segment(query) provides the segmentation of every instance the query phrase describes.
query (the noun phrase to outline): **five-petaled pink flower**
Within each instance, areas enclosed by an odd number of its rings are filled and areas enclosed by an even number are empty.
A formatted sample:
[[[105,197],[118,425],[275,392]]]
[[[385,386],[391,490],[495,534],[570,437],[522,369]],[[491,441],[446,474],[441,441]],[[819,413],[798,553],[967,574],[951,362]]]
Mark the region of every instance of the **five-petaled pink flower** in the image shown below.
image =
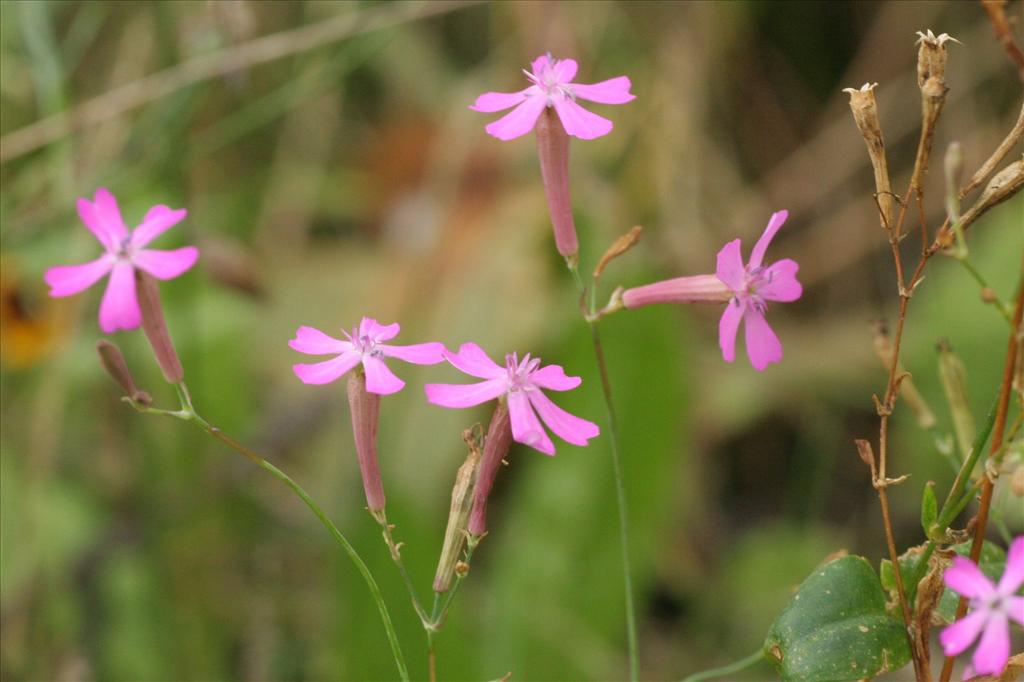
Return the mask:
[[[479,383],[464,385],[440,384],[426,384],[425,389],[428,401],[441,406],[456,408],[470,407],[506,395],[513,439],[548,455],[555,455],[555,448],[537,417],[538,413],[548,427],[557,435],[571,444],[582,446],[600,433],[597,425],[568,413],[557,406],[541,390],[566,391],[581,385],[581,378],[566,375],[562,367],[555,365],[540,367],[540,358],[531,359],[529,353],[520,361],[515,353],[507,355],[505,367],[498,366],[477,344],[467,343],[462,345],[457,353],[445,351],[445,358],[460,371],[485,380]]]
[[[740,321],[744,321],[746,350],[754,368],[760,371],[765,369],[769,363],[778,363],[782,357],[781,343],[765,318],[768,301],[789,302],[797,300],[802,294],[802,288],[796,277],[798,265],[793,259],[784,259],[767,266],[761,265],[768,246],[787,218],[789,212],[782,210],[773,214],[764,232],[753,248],[749,261],[744,267],[741,252],[741,240],[737,238],[724,246],[717,255],[716,276],[732,290],[733,296],[722,315],[719,325],[719,340],[723,358],[728,362],[733,362],[735,354],[735,339]]]
[[[50,287],[50,296],[61,297],[73,295],[86,289],[109,273],[110,278],[100,306],[99,321],[101,329],[106,333],[137,328],[141,323],[141,313],[136,293],[135,268],[139,269],[158,279],[165,280],[177,277],[192,267],[198,258],[198,249],[190,246],[168,251],[145,248],[151,241],[186,217],[187,211],[183,209],[174,210],[162,205],[153,206],[145,216],[142,223],[129,234],[121,215],[116,199],[106,188],[96,190],[94,200],[78,199],[77,206],[79,217],[104,247],[107,252],[95,261],[80,265],[54,267],[47,270],[44,279]]]
[[[404,346],[397,346],[384,343],[397,335],[401,329],[399,324],[382,325],[372,318],[363,317],[357,328],[353,329],[351,333],[343,331],[347,340],[336,339],[315,328],[303,326],[298,329],[295,338],[289,341],[290,347],[300,352],[313,355],[338,354],[332,360],[311,364],[295,364],[293,370],[300,380],[307,384],[326,384],[336,380],[361,362],[366,375],[366,390],[383,396],[400,391],[406,383],[394,375],[384,362],[384,358],[394,358],[415,364],[428,365],[443,362],[445,349],[442,343],[433,342]]]
[[[513,111],[485,127],[488,133],[502,140],[510,140],[529,133],[545,107],[554,107],[567,134],[583,139],[593,139],[608,134],[613,128],[612,122],[581,107],[575,100],[582,99],[605,104],[624,104],[636,98],[630,93],[631,83],[628,77],[621,76],[593,84],[572,83],[577,71],[577,62],[571,59],[555,60],[549,54],[540,56],[532,62],[532,72],[523,71],[533,84],[522,91],[511,93],[488,92],[478,97],[471,110],[488,113],[501,111],[514,107]]]
[[[788,216],[786,209],[773,214],[764,232],[755,245],[748,263],[744,265],[741,253],[741,242],[738,238],[726,244],[718,253],[716,273],[712,275],[697,275],[666,280],[625,290],[621,296],[624,307],[631,309],[657,303],[727,303],[719,324],[719,342],[723,357],[728,363],[735,360],[735,341],[741,319],[745,324],[745,337],[747,353],[754,368],[762,372],[768,364],[779,362],[782,357],[782,345],[765,318],[768,301],[789,302],[797,300],[802,294],[802,288],[796,277],[799,265],[791,259],[784,259],[767,266],[762,265],[766,249]]]
[[[1000,675],[1005,669],[1010,653],[1009,619],[1024,626],[1024,597],[1017,594],[1024,583],[1024,536],[1019,536],[1010,544],[1005,570],[998,584],[994,585],[970,559],[957,556],[943,576],[945,585],[970,600],[971,613],[940,632],[940,641],[947,656],[955,656],[964,651],[981,635],[979,643],[972,657],[972,665],[965,670],[964,679],[976,675]]]

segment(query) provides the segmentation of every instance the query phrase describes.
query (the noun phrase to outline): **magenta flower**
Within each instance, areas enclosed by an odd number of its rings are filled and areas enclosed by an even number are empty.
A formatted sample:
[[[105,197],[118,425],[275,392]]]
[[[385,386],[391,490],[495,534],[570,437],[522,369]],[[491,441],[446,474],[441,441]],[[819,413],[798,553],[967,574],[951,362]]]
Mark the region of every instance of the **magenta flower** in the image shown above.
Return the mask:
[[[587,445],[588,440],[599,435],[598,425],[572,415],[558,407],[541,390],[566,391],[581,385],[581,378],[567,376],[559,365],[540,366],[540,358],[531,359],[529,353],[520,361],[515,353],[506,355],[506,366],[502,367],[492,361],[480,347],[473,343],[462,344],[457,354],[445,350],[445,358],[460,371],[485,381],[470,385],[426,384],[425,389],[428,401],[441,406],[455,408],[470,407],[506,395],[513,439],[548,455],[555,455],[555,447],[538,419],[537,414],[554,433],[567,442],[581,446]]]
[[[1017,594],[1024,583],[1024,536],[1019,536],[1011,543],[1004,572],[998,584],[994,585],[971,560],[956,556],[951,567],[947,569],[943,577],[946,586],[970,599],[971,613],[942,630],[940,640],[946,656],[955,656],[966,650],[980,635],[980,641],[972,657],[972,665],[965,670],[964,679],[976,675],[1000,675],[1005,668],[1010,654],[1009,620],[1013,620],[1024,627],[1024,597]]]
[[[797,300],[802,294],[802,288],[796,277],[799,265],[791,259],[784,259],[767,266],[761,265],[767,248],[789,214],[783,210],[773,214],[764,232],[755,245],[748,263],[743,265],[740,238],[729,242],[718,252],[716,275],[700,275],[672,279],[626,290],[621,296],[624,307],[631,309],[656,303],[701,303],[728,302],[720,319],[719,342],[723,357],[729,363],[735,359],[735,341],[740,321],[744,321],[747,353],[754,368],[760,371],[782,359],[782,345],[765,318],[768,301],[789,302]]]
[[[405,382],[394,375],[384,362],[384,358],[394,358],[415,364],[428,365],[443,362],[445,350],[443,344],[434,342],[403,346],[396,346],[383,343],[395,337],[400,331],[400,324],[382,325],[372,318],[363,317],[358,327],[349,332],[344,332],[347,341],[336,339],[312,327],[304,326],[298,328],[295,338],[289,341],[289,346],[300,352],[313,355],[338,354],[333,359],[318,363],[293,365],[293,370],[300,380],[307,384],[326,384],[336,380],[361,362],[366,375],[366,390],[374,394],[385,395],[394,393],[404,388]]]
[[[572,83],[577,71],[577,62],[571,59],[555,60],[549,54],[538,57],[532,64],[532,72],[524,71],[532,85],[521,91],[513,93],[488,92],[480,96],[470,108],[475,111],[488,113],[501,111],[515,107],[511,112],[486,126],[485,131],[502,140],[510,140],[529,133],[545,107],[554,107],[567,134],[583,139],[594,139],[609,133],[613,127],[612,122],[581,107],[575,100],[581,99],[604,104],[623,104],[636,98],[630,93],[631,83],[628,77],[622,76],[593,84]]]
[[[109,273],[110,278],[100,306],[98,322],[105,333],[138,328],[142,322],[136,290],[135,269],[140,269],[158,279],[165,280],[175,278],[190,269],[198,259],[198,249],[190,246],[168,251],[145,248],[151,241],[186,217],[187,211],[183,209],[173,210],[163,205],[154,206],[148,211],[140,225],[129,235],[115,198],[106,188],[96,190],[94,200],[78,199],[77,206],[79,215],[85,225],[105,248],[106,253],[92,262],[80,265],[51,267],[43,277],[51,289],[49,293],[51,297],[63,297],[76,294],[86,289]]]

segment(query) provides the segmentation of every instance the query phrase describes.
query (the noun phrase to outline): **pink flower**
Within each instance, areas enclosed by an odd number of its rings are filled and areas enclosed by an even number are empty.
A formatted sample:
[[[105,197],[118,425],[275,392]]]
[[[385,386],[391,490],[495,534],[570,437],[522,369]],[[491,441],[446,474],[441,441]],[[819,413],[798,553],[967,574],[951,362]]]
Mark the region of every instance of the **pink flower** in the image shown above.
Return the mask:
[[[151,241],[186,217],[187,211],[183,209],[173,210],[163,205],[154,206],[148,211],[140,225],[129,235],[115,198],[106,188],[96,190],[94,200],[78,199],[77,206],[79,215],[85,225],[105,248],[106,253],[92,262],[80,265],[54,267],[47,270],[43,278],[51,288],[50,297],[61,297],[74,295],[88,288],[109,273],[110,278],[99,309],[99,325],[105,333],[138,328],[141,323],[141,314],[136,293],[135,269],[140,269],[158,279],[165,280],[175,278],[190,269],[198,259],[198,249],[190,246],[168,251],[145,248]]]
[[[942,630],[939,639],[947,656],[955,656],[964,651],[981,635],[979,643],[972,657],[972,664],[965,672],[964,678],[975,675],[1000,675],[1005,669],[1010,653],[1009,619],[1024,626],[1024,597],[1016,595],[1024,583],[1024,536],[1019,536],[1011,543],[1004,572],[998,584],[994,585],[969,559],[957,555],[943,577],[946,586],[969,599],[972,613]]]
[[[716,275],[700,275],[672,279],[626,290],[622,294],[622,306],[631,309],[656,303],[705,303],[728,302],[720,319],[719,341],[724,360],[731,363],[735,357],[735,341],[740,321],[744,321],[747,353],[755,369],[762,371],[771,363],[779,362],[782,357],[781,343],[765,319],[768,301],[789,302],[797,300],[802,294],[802,288],[796,277],[799,265],[791,259],[784,259],[767,266],[762,265],[766,249],[789,214],[783,210],[773,214],[764,232],[755,245],[747,264],[743,265],[740,238],[729,242],[718,252]]]
[[[470,407],[506,395],[513,439],[548,455],[555,455],[555,448],[537,417],[538,413],[548,427],[566,442],[581,446],[587,445],[587,440],[600,435],[597,425],[567,413],[546,397],[542,390],[568,391],[581,385],[581,378],[567,376],[559,365],[540,366],[540,358],[531,359],[529,353],[520,361],[515,353],[507,355],[505,367],[500,366],[491,360],[477,344],[467,343],[462,345],[457,353],[445,352],[445,358],[460,371],[485,381],[470,385],[426,384],[425,389],[428,401],[444,407],[461,408]]]
[[[289,346],[300,352],[315,355],[338,354],[333,359],[318,363],[293,365],[293,370],[300,380],[307,384],[326,384],[336,380],[361,362],[366,375],[366,390],[380,395],[392,394],[402,389],[406,383],[394,375],[384,362],[384,358],[394,358],[415,364],[428,365],[443,362],[445,350],[443,344],[434,342],[403,346],[396,346],[383,343],[395,337],[400,331],[400,324],[382,325],[372,318],[363,317],[357,329],[353,329],[351,333],[343,332],[348,340],[336,339],[314,328],[303,326],[298,328],[295,338],[289,341]]]
[[[523,71],[533,84],[522,91],[511,93],[488,92],[480,96],[470,108],[475,111],[488,113],[501,111],[515,107],[510,113],[486,126],[487,133],[503,140],[510,140],[529,133],[545,107],[554,107],[567,134],[583,139],[593,139],[608,134],[614,126],[611,121],[588,111],[576,103],[577,98],[604,104],[623,104],[636,98],[630,93],[631,83],[628,77],[622,76],[593,84],[572,83],[577,71],[577,62],[571,59],[555,60],[549,54],[538,57],[532,64],[532,72]]]

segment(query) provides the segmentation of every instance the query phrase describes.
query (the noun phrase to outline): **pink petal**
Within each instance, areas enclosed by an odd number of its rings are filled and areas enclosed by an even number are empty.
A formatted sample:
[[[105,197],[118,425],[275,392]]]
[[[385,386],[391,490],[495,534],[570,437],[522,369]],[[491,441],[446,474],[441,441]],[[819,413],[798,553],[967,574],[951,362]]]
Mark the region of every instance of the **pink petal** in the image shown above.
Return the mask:
[[[998,675],[1003,672],[1010,654],[1010,646],[1009,627],[1005,615],[994,613],[990,613],[979,643],[972,657],[972,664],[978,674],[985,674]]]
[[[428,401],[439,406],[454,408],[462,408],[471,407],[496,398],[504,393],[508,389],[504,379],[493,379],[483,382],[466,385],[444,384],[426,384],[424,388]]]
[[[135,275],[133,266],[126,262],[119,262],[113,266],[108,284],[100,305],[99,316],[100,327],[106,333],[111,333],[118,330],[129,330],[137,328],[141,323],[141,314],[136,296]]]
[[[122,242],[128,235],[115,200],[106,189],[101,189],[96,192],[96,202],[91,202],[86,199],[78,199],[77,208],[80,218],[86,226],[109,252],[116,253],[120,247]]]
[[[734,299],[727,304],[720,319],[719,330],[719,342],[723,357],[726,362],[733,362],[735,358],[735,341],[739,325],[743,315],[743,306],[739,301]]]
[[[766,282],[758,288],[758,294],[766,300],[785,302],[790,302],[799,299],[802,294],[802,287],[796,278],[799,265],[791,259],[784,259],[774,263],[765,270]]]
[[[364,355],[362,360],[366,376],[366,391],[382,395],[388,395],[398,392],[405,386],[405,382],[396,376],[379,357]]]
[[[445,357],[451,364],[461,371],[472,376],[485,379],[503,378],[506,374],[506,369],[498,365],[476,344],[469,342],[461,345],[457,353],[452,353],[446,350]]]
[[[998,584],[997,590],[1000,595],[1008,596],[1016,593],[1024,583],[1024,536],[1019,536],[1011,544],[1008,551],[1005,570]]]
[[[986,613],[982,611],[975,611],[943,629],[940,634],[940,642],[946,656],[954,656],[958,655],[968,648],[975,640],[986,622]]]
[[[131,260],[135,265],[158,279],[165,280],[172,279],[184,273],[194,265],[199,255],[197,247],[188,246],[173,250],[142,250],[135,253]]]
[[[485,128],[486,132],[499,139],[508,141],[529,133],[533,128],[539,116],[546,104],[546,97],[537,95],[527,98],[514,109],[503,117],[489,124]]]
[[[306,364],[296,364],[292,366],[293,371],[302,382],[307,384],[318,385],[326,384],[334,381],[356,366],[362,358],[360,353],[353,351],[347,351],[330,360],[318,363]]]
[[[62,297],[76,294],[86,289],[103,277],[113,268],[116,259],[108,253],[93,261],[85,264],[66,266],[58,266],[50,268],[44,273],[44,280],[51,288],[49,295],[53,297]]]
[[[727,243],[717,254],[716,276],[735,292],[741,292],[745,289],[746,271],[742,260],[741,249],[741,240],[737,238]]]
[[[360,336],[368,337],[376,342],[381,342],[389,340],[395,337],[400,331],[400,326],[397,322],[389,325],[382,325],[372,318],[364,317],[360,323],[359,332]]]
[[[527,391],[529,400],[544,423],[558,436],[567,442],[580,446],[588,445],[588,439],[597,437],[600,432],[596,424],[570,414],[551,401],[541,390]]]
[[[434,342],[403,346],[394,346],[381,344],[377,346],[385,356],[392,357],[415,364],[424,365],[430,365],[439,363],[445,360],[444,354],[446,350],[443,344]]]
[[[978,568],[973,562],[964,557],[956,556],[953,560],[953,564],[945,571],[943,578],[946,585],[961,595],[969,598],[985,600],[993,596],[995,589],[992,583]]]
[[[767,322],[762,312],[751,306],[747,306],[744,312],[745,340],[747,353],[754,368],[759,371],[763,371],[770,363],[778,363],[782,357],[782,347],[778,338]]]
[[[184,219],[188,213],[186,209],[173,210],[163,205],[158,205],[151,208],[147,213],[142,223],[133,232],[131,236],[131,244],[137,248],[145,247],[158,236]]]
[[[342,353],[353,349],[353,345],[349,342],[334,338],[317,329],[307,326],[302,326],[297,329],[294,339],[289,340],[288,345],[293,349],[300,352],[313,355],[320,355]]]
[[[527,96],[527,89],[513,93],[490,92],[480,95],[473,104],[469,108],[474,111],[488,113],[506,110],[524,101]]]
[[[609,133],[613,128],[613,124],[610,120],[588,111],[570,99],[563,99],[554,101],[554,106],[565,129],[568,134],[586,140],[598,138]]]
[[[578,69],[578,65],[576,61],[572,59],[564,59],[560,60],[555,60],[552,70],[556,82],[563,84],[571,83],[572,79],[576,76]]]
[[[555,365],[548,365],[537,370],[530,374],[529,378],[532,383],[539,387],[546,389],[560,391],[565,391],[573,389],[579,386],[582,381],[580,377],[574,376],[567,376],[561,366]]]
[[[621,76],[593,84],[573,84],[572,89],[577,98],[605,104],[623,104],[636,99],[630,92],[631,84],[629,77]]]
[[[1022,626],[1024,626],[1024,597],[1011,596],[1006,598],[1007,608],[1009,618],[1015,621]]]
[[[773,213],[765,230],[755,245],[752,252],[748,265],[751,269],[761,266],[766,250],[775,235],[788,217],[788,211],[783,210]]]
[[[543,54],[531,62],[531,69],[533,74],[539,76],[544,69],[550,67],[552,63],[547,54]]]
[[[508,395],[508,408],[514,440],[548,455],[555,455],[555,449],[553,444],[537,418],[527,396],[524,391],[511,391]]]

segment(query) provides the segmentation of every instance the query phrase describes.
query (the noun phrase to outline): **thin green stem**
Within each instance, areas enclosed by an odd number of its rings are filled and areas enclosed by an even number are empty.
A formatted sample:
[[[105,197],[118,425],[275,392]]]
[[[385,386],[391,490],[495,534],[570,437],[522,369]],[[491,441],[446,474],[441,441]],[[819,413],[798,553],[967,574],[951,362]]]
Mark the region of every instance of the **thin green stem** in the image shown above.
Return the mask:
[[[682,682],[701,682],[699,681],[725,676],[740,671],[752,666],[764,659],[763,651],[759,650],[747,657],[731,664],[718,668],[696,673],[685,678]]]
[[[967,458],[964,462],[940,511],[938,518],[940,529],[944,530],[955,517],[949,515],[949,510],[954,501],[959,500],[971,476],[973,470],[978,460],[992,430],[995,422],[999,399],[997,395],[991,407],[984,423],[976,435]]]
[[[580,291],[581,300],[586,299],[587,310],[583,311],[583,315],[590,328],[593,346],[602,386],[602,393],[607,413],[615,482],[625,599],[628,653],[631,681],[636,682],[639,677],[639,668],[638,641],[630,559],[628,513],[626,496],[619,443],[619,438],[610,382],[598,327],[598,321],[595,315],[595,283],[588,289],[584,284],[577,267],[570,266],[570,270]]]
[[[347,554],[362,576],[377,606],[387,635],[394,660],[402,680],[408,682],[410,678],[393,623],[379,587],[365,563],[352,545],[320,507],[296,481],[265,459],[209,423],[195,411],[187,388],[183,381],[174,385],[181,401],[181,411],[171,411],[145,407],[130,401],[133,406],[140,412],[171,417],[194,423],[205,432],[242,455],[284,483],[301,499]]]
[[[440,606],[440,610],[437,609],[439,595],[436,595],[435,602],[435,615],[431,625],[433,629],[438,630],[442,627],[456,593],[464,580],[467,574],[456,572],[455,577],[455,583],[448,592]],[[477,543],[467,543],[464,562],[469,566]]]
[[[392,525],[388,523],[385,512],[381,511],[371,511],[371,514],[381,527],[383,537],[393,561],[396,565],[410,597],[414,609],[426,629],[431,621],[420,600],[400,554],[401,544],[395,542],[392,533]]]
[[[924,576],[931,556],[936,548],[936,541],[929,540],[925,550],[915,567],[911,575],[907,585],[907,598],[909,603],[913,604],[916,596],[916,592],[919,582]]]

